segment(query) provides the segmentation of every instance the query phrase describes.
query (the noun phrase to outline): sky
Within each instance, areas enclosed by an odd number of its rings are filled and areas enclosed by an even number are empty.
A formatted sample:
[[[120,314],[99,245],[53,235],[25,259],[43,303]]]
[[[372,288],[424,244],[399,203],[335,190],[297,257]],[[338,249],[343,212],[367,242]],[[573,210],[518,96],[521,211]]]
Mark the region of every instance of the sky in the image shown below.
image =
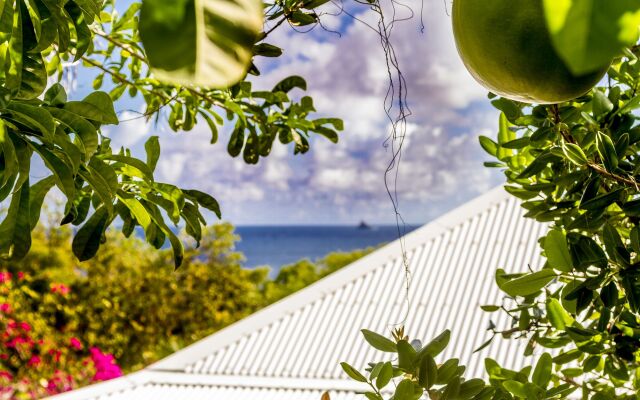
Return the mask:
[[[221,204],[224,219],[238,225],[351,225],[363,220],[371,224],[395,224],[395,214],[384,184],[384,174],[392,155],[384,143],[390,132],[390,125],[384,113],[384,100],[388,83],[387,70],[378,35],[365,24],[345,15],[332,16],[340,10],[336,4],[330,3],[322,9],[326,14],[321,17],[325,31],[319,27],[308,33],[301,33],[285,25],[272,33],[267,41],[284,49],[284,55],[277,59],[259,59],[257,64],[264,74],[253,80],[254,88],[269,89],[282,78],[292,74],[304,76],[319,116],[329,116],[343,118],[346,126],[337,145],[321,137],[314,138],[309,153],[294,156],[292,147],[276,143],[272,154],[257,165],[248,165],[226,154],[226,135],[215,145],[209,145],[210,133],[204,123],[189,132],[174,133],[161,125],[153,126],[138,118],[105,130],[115,146],[131,147],[135,156],[144,156],[143,143],[150,134],[160,136],[162,152],[157,172],[157,180],[172,183],[184,188],[196,188],[212,194]],[[458,57],[452,35],[450,13],[443,1],[425,0],[422,11],[424,28],[421,32],[420,2],[407,2],[415,12],[414,18],[394,24],[392,39],[408,89],[408,100],[412,113],[407,122],[407,133],[398,175],[397,191],[401,215],[407,223],[418,226],[502,183],[500,172],[484,168],[482,162],[487,160],[478,143],[478,135],[495,136],[498,114],[490,105],[485,90],[470,77]],[[348,10],[362,21],[375,24],[377,16],[361,4]],[[115,105],[123,120],[135,117],[128,109],[142,109],[142,105],[129,100]],[[77,83],[78,92],[91,86],[89,77],[81,74]],[[401,7],[396,15],[401,19],[410,13]]]

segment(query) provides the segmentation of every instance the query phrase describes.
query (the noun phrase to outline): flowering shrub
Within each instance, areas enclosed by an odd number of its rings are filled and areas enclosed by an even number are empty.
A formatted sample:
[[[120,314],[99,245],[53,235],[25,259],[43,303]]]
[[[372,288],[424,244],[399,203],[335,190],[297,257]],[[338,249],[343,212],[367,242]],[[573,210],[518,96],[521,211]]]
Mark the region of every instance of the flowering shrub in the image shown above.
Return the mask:
[[[243,256],[233,249],[238,238],[230,224],[220,224],[204,229],[200,249],[186,249],[183,264],[176,272],[172,267],[171,250],[158,251],[135,238],[110,237],[95,258],[80,264],[67,249],[72,236],[69,228],[36,228],[33,233],[33,242],[29,254],[19,262],[0,260],[0,334],[6,331],[9,323],[28,322],[30,330],[16,341],[17,347],[27,346],[23,353],[5,351],[9,337],[0,339],[0,353],[12,356],[12,360],[0,360],[0,387],[7,388],[5,399],[32,398],[119,376],[124,372],[134,371],[178,350],[315,281],[368,253],[371,249],[347,253],[334,253],[314,262],[304,260],[282,268],[274,279],[270,278],[266,268],[250,269],[243,268]],[[18,342],[28,338],[32,341],[30,346]]]
[[[80,339],[72,334],[75,329],[75,325],[64,321],[71,321],[66,297],[70,294],[70,287],[61,283],[51,283],[46,291],[46,282],[34,279],[22,273],[13,275],[6,271],[0,271],[0,399],[33,399],[66,391],[92,382],[108,380],[123,375],[112,354],[106,354],[96,347],[86,348]],[[38,305],[37,309],[32,309],[34,304]]]

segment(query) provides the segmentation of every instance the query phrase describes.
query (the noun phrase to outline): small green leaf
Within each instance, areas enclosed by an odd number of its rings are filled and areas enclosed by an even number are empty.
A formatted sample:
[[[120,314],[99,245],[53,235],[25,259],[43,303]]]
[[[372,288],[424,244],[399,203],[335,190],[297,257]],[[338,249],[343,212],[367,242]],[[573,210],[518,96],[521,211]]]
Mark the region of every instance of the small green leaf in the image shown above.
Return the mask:
[[[610,172],[614,172],[617,168],[619,163],[617,153],[616,155],[615,147],[610,137],[602,132],[598,132],[596,136],[596,147],[599,155],[603,162],[606,169]]]
[[[477,379],[471,379],[462,383],[459,390],[458,397],[459,400],[468,400],[479,394],[486,386],[484,380],[475,378]]]
[[[30,230],[34,229],[39,221],[40,216],[43,203],[45,198],[47,194],[55,184],[55,180],[53,176],[48,176],[50,177],[45,178],[33,185],[30,189],[30,210],[29,214],[30,220]]]
[[[574,321],[573,317],[566,311],[558,300],[553,298],[549,298],[546,303],[547,318],[553,327],[559,330],[563,331],[568,326],[572,325]]]
[[[115,112],[112,99],[107,93],[100,91],[95,91],[88,95],[81,101],[72,101],[68,102],[64,105],[64,109],[90,120],[103,124],[112,124],[117,125],[119,120]]]
[[[573,270],[573,265],[565,235],[563,232],[554,229],[548,233],[544,240],[544,249],[550,266],[555,269],[562,272],[569,272]]]
[[[605,94],[598,90],[594,91],[593,108],[593,113],[596,118],[601,116],[612,111],[614,107],[613,103],[609,99]]]
[[[412,371],[413,369],[417,353],[413,346],[406,340],[400,340],[397,344],[398,362],[398,366],[406,371]]]
[[[214,212],[218,218],[221,218],[221,214],[219,205],[217,201],[211,196],[203,192],[196,190],[183,190],[184,195],[188,198],[196,202],[201,206],[209,210]]]
[[[455,377],[458,369],[459,363],[459,359],[449,359],[439,366],[437,373],[437,378],[435,384],[442,385],[449,383],[449,381]]]
[[[508,281],[501,286],[501,289],[512,297],[519,296],[527,296],[537,292],[543,288],[556,277],[556,273],[550,269],[543,269],[543,270],[533,273]]]
[[[504,388],[512,394],[521,398],[528,398],[528,392],[527,392],[525,384],[522,383],[517,381],[512,380],[508,380],[504,382],[503,383]]]
[[[72,247],[73,252],[80,262],[85,261],[94,257],[98,250],[105,231],[109,223],[109,214],[105,207],[99,207],[91,217],[77,232],[73,240]]]
[[[272,92],[282,92],[287,93],[295,88],[299,88],[303,90],[307,90],[307,84],[303,77],[297,76],[289,76],[276,84],[272,90]]]
[[[12,196],[10,204],[4,219],[0,225],[0,257],[8,259],[20,260],[27,254],[31,246],[30,195],[30,189],[29,180],[25,179],[21,187]]]
[[[398,385],[393,396],[393,400],[414,400],[415,394],[415,387],[413,382],[409,379],[403,379]]]
[[[391,362],[385,362],[382,367],[377,377],[375,382],[377,389],[381,389],[385,387],[391,380],[393,376],[393,368]]]
[[[422,357],[424,354],[428,354],[434,357],[441,353],[445,349],[449,343],[451,334],[451,331],[447,329],[440,334],[421,349],[418,354],[418,358]]]
[[[488,137],[484,136],[480,136],[479,139],[481,147],[490,155],[495,157],[496,155],[497,157],[498,148],[498,144]]]
[[[157,163],[159,159],[160,154],[160,150],[159,137],[157,136],[152,136],[145,142],[145,149],[147,158],[146,162],[148,166],[151,171],[155,171]]]
[[[378,350],[386,352],[390,352],[395,353],[397,349],[396,348],[396,343],[389,339],[381,335],[366,329],[362,329],[361,331],[365,339],[370,345]]]
[[[586,155],[582,149],[576,144],[563,142],[562,144],[562,148],[565,155],[569,161],[579,166],[583,166],[588,163],[588,159]]]
[[[340,364],[344,372],[351,378],[357,381],[362,382],[367,382],[367,379],[358,371],[346,362],[341,362]]]
[[[429,354],[425,354],[422,358],[420,364],[418,377],[418,381],[421,386],[425,389],[429,389],[436,383],[438,375],[438,368],[436,363],[433,357]]]

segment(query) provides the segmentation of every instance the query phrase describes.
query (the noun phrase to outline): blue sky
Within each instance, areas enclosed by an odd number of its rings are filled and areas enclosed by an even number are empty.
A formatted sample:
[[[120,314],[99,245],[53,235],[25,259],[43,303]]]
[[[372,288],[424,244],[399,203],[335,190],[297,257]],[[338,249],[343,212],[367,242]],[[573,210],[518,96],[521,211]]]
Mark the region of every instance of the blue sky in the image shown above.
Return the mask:
[[[305,35],[285,26],[273,33],[268,41],[285,49],[284,55],[275,61],[271,59],[258,60],[263,75],[254,80],[254,87],[269,88],[285,76],[296,74],[306,78],[319,115],[336,116],[345,119],[345,129],[337,146],[320,137],[313,141],[311,152],[301,156],[292,156],[293,148],[277,144],[272,155],[254,167],[226,155],[226,135],[215,145],[209,145],[209,132],[203,123],[190,132],[176,134],[161,125],[153,126],[138,119],[106,129],[114,144],[131,147],[136,155],[143,156],[143,143],[149,135],[160,135],[162,154],[158,168],[158,179],[185,187],[201,189],[214,195],[222,205],[224,219],[236,224],[357,224],[361,219],[376,224],[394,223],[394,212],[384,186],[384,172],[392,154],[382,146],[390,128],[382,109],[388,80],[378,37],[365,25],[348,17],[324,15],[321,20],[326,27],[341,32],[341,36],[319,29]],[[424,5],[425,32],[421,34],[419,17],[395,25],[392,38],[408,87],[408,100],[414,114],[408,119],[408,131],[398,181],[398,192],[401,213],[408,223],[421,224],[499,184],[501,180],[499,172],[484,170],[482,163],[485,159],[476,139],[479,134],[494,136],[498,114],[490,107],[485,91],[467,73],[458,58],[451,33],[450,18],[443,2],[427,1]],[[128,110],[142,109],[138,100],[125,100],[116,104],[122,120],[136,116]],[[90,89],[91,74],[80,72],[74,97]],[[350,10],[366,21],[375,23],[375,16],[363,6]],[[329,3],[324,11],[339,11],[336,5]],[[416,11],[420,11],[420,3],[409,3]]]

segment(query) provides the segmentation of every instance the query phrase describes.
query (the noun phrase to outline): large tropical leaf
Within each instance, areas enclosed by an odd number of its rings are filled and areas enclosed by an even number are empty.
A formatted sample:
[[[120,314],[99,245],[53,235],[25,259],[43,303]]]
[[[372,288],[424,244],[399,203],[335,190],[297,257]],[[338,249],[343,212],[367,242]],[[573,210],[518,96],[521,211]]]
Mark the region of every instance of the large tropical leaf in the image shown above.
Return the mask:
[[[263,18],[263,6],[261,0],[145,0],[142,5],[139,25],[140,35],[151,67],[157,78],[179,84],[212,87],[228,87],[244,77],[249,66],[252,55],[252,48],[262,28]]]

